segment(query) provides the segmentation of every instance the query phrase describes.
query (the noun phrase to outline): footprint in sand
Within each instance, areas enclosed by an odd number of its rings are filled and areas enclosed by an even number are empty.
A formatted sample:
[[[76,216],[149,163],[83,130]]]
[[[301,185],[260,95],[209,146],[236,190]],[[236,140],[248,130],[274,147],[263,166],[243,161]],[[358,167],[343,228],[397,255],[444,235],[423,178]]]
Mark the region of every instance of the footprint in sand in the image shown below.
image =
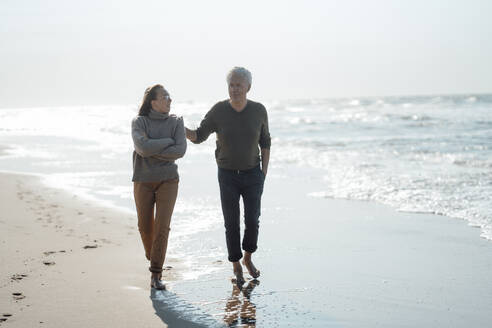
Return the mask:
[[[14,274],[13,276],[12,274],[11,280],[14,281],[19,281],[27,277],[29,275],[23,274]]]
[[[53,254],[57,252],[54,251],[47,251],[43,253],[43,254],[47,256]]]
[[[4,313],[0,319],[0,323],[1,322],[7,321],[8,318],[12,316],[12,314],[6,313]]]
[[[22,293],[18,292],[13,292],[15,293],[12,293],[14,300],[20,300],[25,298],[25,297]]]
[[[55,262],[53,261],[43,261],[43,265],[44,264],[47,266],[55,265]]]
[[[98,247],[98,245],[86,245],[82,248],[85,249],[93,249]]]

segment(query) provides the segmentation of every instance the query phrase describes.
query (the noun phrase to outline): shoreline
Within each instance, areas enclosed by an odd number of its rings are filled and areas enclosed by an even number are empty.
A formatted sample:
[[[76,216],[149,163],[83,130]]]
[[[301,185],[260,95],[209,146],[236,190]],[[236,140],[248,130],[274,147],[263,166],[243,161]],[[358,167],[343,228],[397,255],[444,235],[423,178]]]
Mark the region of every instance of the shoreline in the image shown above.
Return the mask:
[[[3,188],[0,192],[0,204],[5,210],[0,215],[0,233],[3,251],[0,257],[0,315],[11,314],[0,327],[164,327],[199,327],[222,326],[221,322],[251,316],[261,326],[298,326],[306,322],[312,327],[413,327],[418,326],[453,327],[482,326],[488,319],[486,309],[492,307],[492,289],[486,283],[492,272],[492,245],[465,221],[442,216],[398,212],[389,206],[365,201],[323,199],[307,196],[311,183],[299,185],[294,181],[270,177],[264,196],[265,208],[261,218],[260,252],[255,257],[255,263],[262,272],[260,282],[241,294],[230,282],[229,264],[224,261],[219,268],[227,268],[189,280],[182,279],[191,268],[170,255],[164,266],[172,265],[172,269],[164,272],[164,279],[170,281],[168,291],[158,292],[149,289],[149,274],[134,215],[108,208],[60,190],[45,186],[37,175],[0,173]],[[200,234],[199,246],[208,247],[207,238],[221,244],[223,236],[222,227]],[[182,197],[190,197],[195,177],[189,172],[183,179]],[[299,269],[291,270],[293,258]],[[211,188],[209,180],[201,188]]]

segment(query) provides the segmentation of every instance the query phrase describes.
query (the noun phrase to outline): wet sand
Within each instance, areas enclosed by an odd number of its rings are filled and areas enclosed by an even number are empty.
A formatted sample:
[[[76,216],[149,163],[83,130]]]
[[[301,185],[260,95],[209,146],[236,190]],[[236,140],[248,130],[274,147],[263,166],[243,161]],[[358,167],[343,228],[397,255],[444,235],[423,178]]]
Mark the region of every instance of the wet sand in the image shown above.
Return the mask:
[[[480,237],[480,230],[467,225],[465,221],[436,215],[397,212],[389,207],[374,203],[316,198],[307,196],[316,186],[316,181],[307,181],[303,184],[289,179],[280,179],[270,176],[265,192],[260,232],[259,250],[255,255],[255,262],[262,273],[257,284],[249,277],[241,292],[230,282],[231,274],[228,263],[225,270],[202,277],[197,281],[177,281],[171,284],[171,291],[182,298],[182,303],[194,305],[197,317],[206,312],[218,321],[241,323],[248,327],[256,321],[258,327],[484,327],[491,323],[492,287],[488,280],[492,275],[492,243]],[[222,229],[218,230],[207,238],[221,239]]]

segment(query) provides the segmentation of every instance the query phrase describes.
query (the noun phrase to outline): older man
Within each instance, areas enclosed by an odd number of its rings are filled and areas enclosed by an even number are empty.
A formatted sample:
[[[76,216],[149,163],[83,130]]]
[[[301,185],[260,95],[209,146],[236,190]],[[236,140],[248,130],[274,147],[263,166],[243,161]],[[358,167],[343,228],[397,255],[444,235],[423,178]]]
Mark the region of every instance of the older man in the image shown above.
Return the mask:
[[[239,200],[242,195],[244,206],[245,229],[242,244],[244,252],[243,263],[252,277],[256,279],[260,274],[250,258],[257,248],[260,210],[264,181],[267,174],[271,142],[268,125],[267,111],[262,104],[247,99],[247,94],[251,87],[252,79],[251,74],[247,69],[240,67],[234,67],[227,76],[229,99],[217,103],[209,111],[196,130],[185,129],[187,138],[194,143],[200,143],[206,140],[211,133],[215,132],[217,137],[215,155],[218,168],[218,177],[228,253],[228,258],[233,264],[233,269],[237,283],[241,286],[244,281],[241,265],[239,261],[243,256],[241,248],[240,223],[240,213]]]

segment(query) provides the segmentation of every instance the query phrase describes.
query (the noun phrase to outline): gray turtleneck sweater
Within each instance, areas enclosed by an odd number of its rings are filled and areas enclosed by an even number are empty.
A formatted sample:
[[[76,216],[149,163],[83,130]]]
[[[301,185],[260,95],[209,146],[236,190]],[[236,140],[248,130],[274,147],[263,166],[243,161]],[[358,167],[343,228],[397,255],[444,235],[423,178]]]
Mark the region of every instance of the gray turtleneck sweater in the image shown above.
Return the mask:
[[[177,166],[173,161],[184,156],[187,147],[186,142],[183,119],[167,113],[161,113],[151,110],[148,116],[137,116],[132,121],[132,136],[134,144],[133,161],[133,182],[157,182],[166,180],[179,178]]]

